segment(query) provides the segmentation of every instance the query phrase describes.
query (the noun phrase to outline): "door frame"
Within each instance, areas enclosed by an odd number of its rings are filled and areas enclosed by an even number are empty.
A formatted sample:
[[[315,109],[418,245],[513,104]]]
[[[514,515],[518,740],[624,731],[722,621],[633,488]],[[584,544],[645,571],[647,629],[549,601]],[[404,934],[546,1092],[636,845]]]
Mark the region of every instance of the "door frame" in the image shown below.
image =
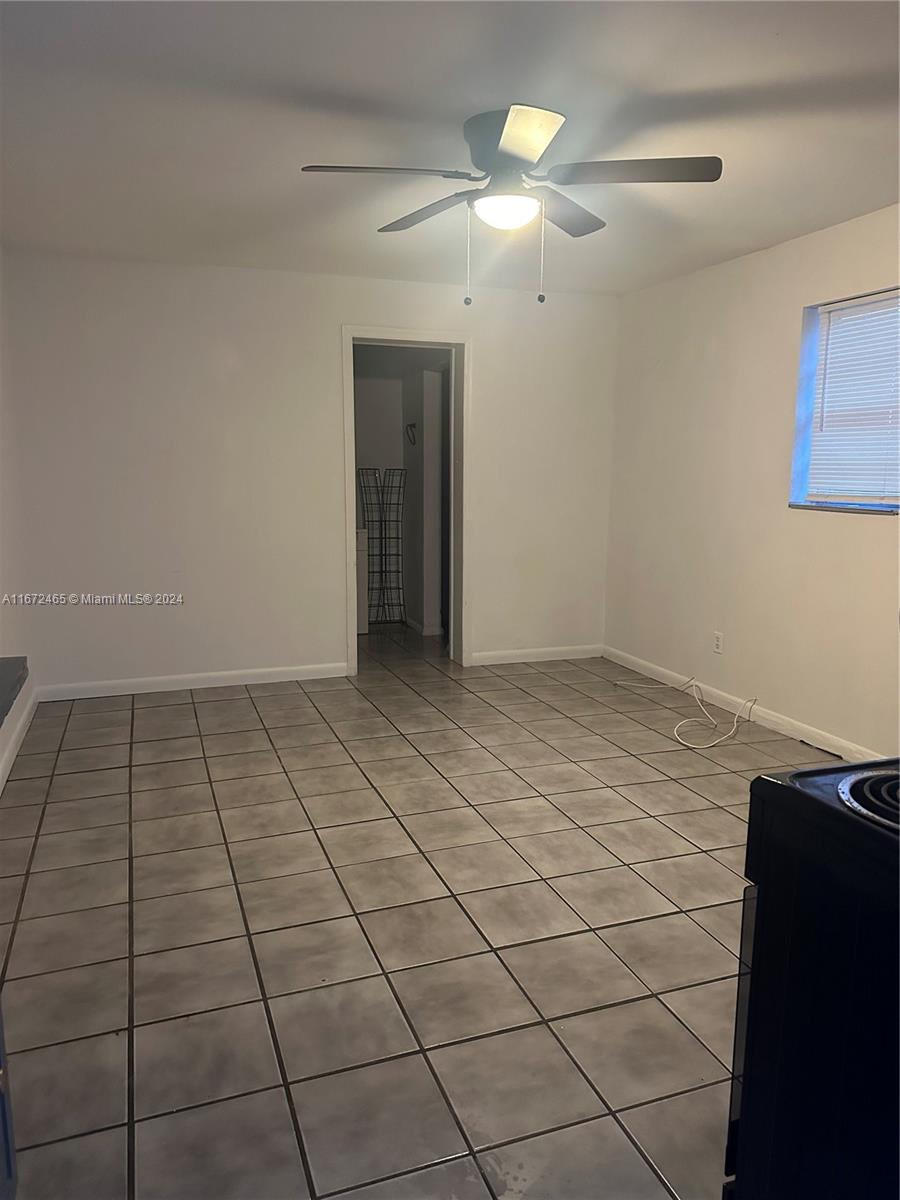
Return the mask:
[[[347,673],[354,676],[357,672],[356,490],[355,406],[353,360],[354,344],[389,344],[415,347],[427,346],[451,350],[450,415],[451,444],[450,449],[450,614],[449,651],[451,659],[465,666],[472,665],[472,656],[469,632],[468,571],[463,568],[463,549],[466,544],[470,527],[469,489],[464,480],[468,452],[471,413],[472,336],[461,331],[367,326],[342,325],[343,415],[345,470],[345,526],[347,641]]]

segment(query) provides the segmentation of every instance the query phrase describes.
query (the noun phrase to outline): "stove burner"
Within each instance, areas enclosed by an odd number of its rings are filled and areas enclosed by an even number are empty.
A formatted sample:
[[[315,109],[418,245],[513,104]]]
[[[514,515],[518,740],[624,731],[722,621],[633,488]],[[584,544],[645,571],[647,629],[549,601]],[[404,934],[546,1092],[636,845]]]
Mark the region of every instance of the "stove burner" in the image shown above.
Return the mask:
[[[900,774],[881,771],[863,771],[846,777],[839,782],[838,793],[844,804],[869,820],[895,830],[900,826]]]

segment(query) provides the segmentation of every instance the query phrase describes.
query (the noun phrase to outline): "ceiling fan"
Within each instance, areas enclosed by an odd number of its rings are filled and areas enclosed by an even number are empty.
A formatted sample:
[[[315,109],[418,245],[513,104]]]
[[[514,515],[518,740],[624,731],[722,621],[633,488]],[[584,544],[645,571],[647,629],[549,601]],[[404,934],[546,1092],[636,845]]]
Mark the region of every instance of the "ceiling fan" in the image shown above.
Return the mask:
[[[402,231],[466,202],[481,220],[497,229],[522,228],[542,211],[545,219],[574,238],[603,229],[606,222],[547,183],[568,186],[588,184],[664,182],[711,182],[720,179],[723,160],[712,156],[651,159],[592,161],[557,164],[542,174],[535,170],[566,119],[561,113],[516,103],[505,109],[478,114],[466,120],[463,130],[473,164],[481,174],[449,169],[374,166],[306,165],[303,172],[365,173],[436,177],[480,183],[485,187],[465,189],[423,207],[380,228],[379,232]]]

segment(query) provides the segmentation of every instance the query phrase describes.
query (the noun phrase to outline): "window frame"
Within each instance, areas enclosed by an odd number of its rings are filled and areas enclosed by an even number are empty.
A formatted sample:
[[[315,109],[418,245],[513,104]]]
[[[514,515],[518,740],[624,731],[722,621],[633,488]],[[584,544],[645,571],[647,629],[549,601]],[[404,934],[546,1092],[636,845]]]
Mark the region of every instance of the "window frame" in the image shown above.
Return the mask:
[[[804,307],[802,321],[799,375],[797,393],[790,488],[788,508],[797,509],[892,515],[900,514],[900,500],[892,502],[833,500],[812,500],[808,494],[809,471],[812,449],[812,425],[816,401],[816,388],[821,338],[821,313],[836,306],[888,297],[900,291],[896,285],[872,291]]]

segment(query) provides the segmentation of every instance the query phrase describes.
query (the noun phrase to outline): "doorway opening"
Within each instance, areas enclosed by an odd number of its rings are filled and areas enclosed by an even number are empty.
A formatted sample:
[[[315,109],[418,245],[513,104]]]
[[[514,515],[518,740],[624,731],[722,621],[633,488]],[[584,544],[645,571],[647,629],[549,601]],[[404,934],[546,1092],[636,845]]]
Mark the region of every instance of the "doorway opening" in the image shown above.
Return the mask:
[[[375,337],[345,330],[345,407],[348,489],[348,671],[355,674],[359,648],[404,649],[465,663],[462,551],[463,533],[463,416],[465,393],[465,343],[416,335],[399,338]]]

